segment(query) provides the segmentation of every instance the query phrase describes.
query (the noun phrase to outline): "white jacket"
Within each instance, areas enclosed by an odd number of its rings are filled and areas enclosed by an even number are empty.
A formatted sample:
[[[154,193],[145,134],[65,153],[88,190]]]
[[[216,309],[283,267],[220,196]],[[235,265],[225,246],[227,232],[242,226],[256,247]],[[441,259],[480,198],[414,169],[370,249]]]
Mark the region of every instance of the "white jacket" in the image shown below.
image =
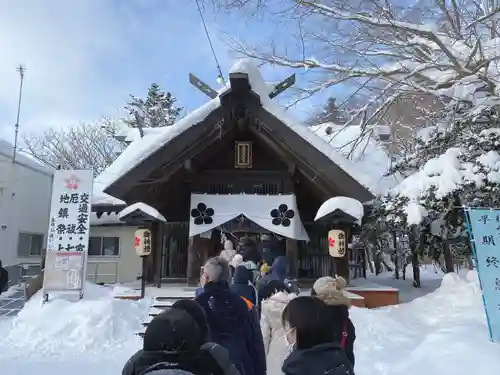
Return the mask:
[[[262,301],[261,312],[261,318],[260,322],[266,355],[267,375],[279,375],[283,374],[281,370],[283,362],[289,353],[285,338],[285,332],[281,323],[281,315],[283,310],[290,300],[296,297],[296,294],[292,293],[279,292],[266,300]]]

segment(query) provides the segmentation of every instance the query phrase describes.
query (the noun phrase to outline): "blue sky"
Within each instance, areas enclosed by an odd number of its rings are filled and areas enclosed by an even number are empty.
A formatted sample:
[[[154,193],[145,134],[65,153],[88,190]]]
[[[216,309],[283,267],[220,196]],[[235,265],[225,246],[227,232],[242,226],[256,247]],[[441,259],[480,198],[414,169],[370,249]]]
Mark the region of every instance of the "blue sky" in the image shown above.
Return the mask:
[[[172,92],[189,112],[203,103],[208,99],[188,83],[188,73],[192,72],[216,89],[217,69],[203,30],[194,0],[48,0],[0,0],[0,137],[13,141],[19,81],[16,67],[21,63],[27,68],[20,125],[21,133],[42,131],[49,127],[63,127],[81,121],[92,121],[104,116],[118,116],[130,94],[144,96],[150,83],[157,82],[164,89]],[[271,38],[277,43],[293,47],[293,39],[286,28],[263,19],[248,19],[239,14],[217,13],[207,10],[205,16],[223,72],[227,72],[238,57],[224,43],[226,33],[239,40],[256,45],[266,43]],[[265,68],[262,73],[267,81],[283,80],[291,72],[284,68]],[[304,103],[294,112],[300,117],[311,103]]]

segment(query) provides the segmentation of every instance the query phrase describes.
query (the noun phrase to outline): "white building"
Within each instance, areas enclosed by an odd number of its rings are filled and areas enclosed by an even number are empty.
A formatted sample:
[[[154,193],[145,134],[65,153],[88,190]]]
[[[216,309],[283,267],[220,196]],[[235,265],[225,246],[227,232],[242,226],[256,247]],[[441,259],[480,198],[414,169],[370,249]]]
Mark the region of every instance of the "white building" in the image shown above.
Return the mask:
[[[9,142],[0,139],[0,258],[5,266],[10,266],[25,263],[40,263],[41,250],[45,245],[48,227],[53,174],[53,170],[46,167],[18,151],[14,164],[12,160],[13,154],[13,147]]]

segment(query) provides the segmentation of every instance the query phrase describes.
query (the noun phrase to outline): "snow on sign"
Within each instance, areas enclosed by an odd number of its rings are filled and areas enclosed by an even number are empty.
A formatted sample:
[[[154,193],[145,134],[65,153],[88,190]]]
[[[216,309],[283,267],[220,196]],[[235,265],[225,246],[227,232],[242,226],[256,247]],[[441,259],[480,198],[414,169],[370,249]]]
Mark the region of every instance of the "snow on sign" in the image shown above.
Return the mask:
[[[328,240],[329,254],[333,257],[337,258],[341,258],[345,256],[346,252],[346,245],[345,238],[346,240],[345,232],[341,230],[330,230],[328,233]]]
[[[93,181],[93,172],[89,170],[57,170],[54,175],[51,204],[50,223],[48,234],[46,264],[44,279],[44,294],[54,291],[64,291],[79,290],[81,295],[86,276],[86,263],[89,239],[91,204]]]
[[[491,340],[500,344],[500,210],[484,209],[467,209],[469,237],[475,254],[476,266],[482,292],[487,321],[489,328]]]

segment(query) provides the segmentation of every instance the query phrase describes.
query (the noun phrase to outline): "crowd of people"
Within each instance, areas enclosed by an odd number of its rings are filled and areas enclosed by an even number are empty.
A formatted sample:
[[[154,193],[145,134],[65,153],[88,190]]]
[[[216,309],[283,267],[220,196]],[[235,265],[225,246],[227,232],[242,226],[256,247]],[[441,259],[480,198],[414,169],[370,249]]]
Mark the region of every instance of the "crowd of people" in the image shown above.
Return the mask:
[[[123,369],[122,375],[350,375],[354,375],[354,351],[355,329],[349,317],[350,300],[342,293],[346,283],[343,278],[326,276],[316,280],[309,295],[301,296],[296,288],[288,281],[288,261],[269,237],[263,237],[259,246],[254,246],[246,239],[241,240],[235,251],[232,241],[226,241],[220,255],[207,261],[203,268],[199,287],[193,300],[179,300],[166,310],[155,317],[147,327],[144,337],[143,349],[132,356]]]

